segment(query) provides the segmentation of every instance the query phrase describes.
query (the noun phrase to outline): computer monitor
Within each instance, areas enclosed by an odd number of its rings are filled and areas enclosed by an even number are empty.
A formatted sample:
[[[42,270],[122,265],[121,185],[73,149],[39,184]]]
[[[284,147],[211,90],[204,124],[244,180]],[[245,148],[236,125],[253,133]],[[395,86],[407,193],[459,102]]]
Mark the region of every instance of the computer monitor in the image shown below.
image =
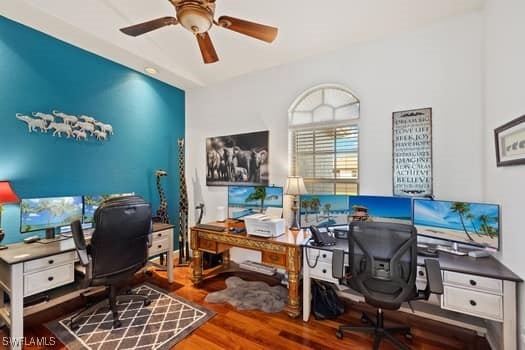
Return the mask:
[[[228,217],[232,219],[241,219],[246,216],[257,213],[278,212],[282,214],[283,202],[283,187],[265,186],[228,186]]]
[[[46,230],[46,238],[54,238],[55,229],[65,226],[69,226],[72,221],[82,219],[83,205],[82,196],[69,196],[67,197],[58,197],[40,198],[22,199],[20,205],[21,210],[20,231],[22,233],[44,230]]]
[[[347,225],[348,221],[349,208],[348,205],[348,195],[301,195],[299,199],[300,209],[300,223],[301,227],[309,227],[312,225],[320,227],[329,227],[343,225]]]
[[[500,215],[499,210],[499,205],[495,204],[461,202],[419,199],[414,199],[413,204],[413,223],[416,227],[419,234],[426,237],[480,247],[496,249],[499,249],[499,239],[500,231],[499,220]]]
[[[120,197],[125,196],[132,195],[135,193],[122,193],[118,194],[109,194],[91,195],[87,195],[83,196],[83,205],[84,209],[83,214],[83,219],[82,221],[85,227],[89,227],[93,226],[94,222],[94,214],[96,210],[105,200],[116,197]]]
[[[349,221],[367,221],[376,222],[411,223],[412,208],[411,203],[411,198],[407,197],[377,196],[363,195],[356,196],[349,196],[349,206],[350,210]]]

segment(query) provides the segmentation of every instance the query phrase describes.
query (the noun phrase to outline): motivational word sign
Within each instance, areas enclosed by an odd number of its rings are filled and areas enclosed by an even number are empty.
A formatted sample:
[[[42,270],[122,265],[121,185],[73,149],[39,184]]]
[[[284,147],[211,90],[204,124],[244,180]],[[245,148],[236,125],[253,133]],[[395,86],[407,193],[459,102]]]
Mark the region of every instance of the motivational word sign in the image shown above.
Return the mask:
[[[419,196],[432,195],[432,140],[431,117],[431,108],[426,108],[414,110],[397,112],[393,112],[393,194],[396,196]]]

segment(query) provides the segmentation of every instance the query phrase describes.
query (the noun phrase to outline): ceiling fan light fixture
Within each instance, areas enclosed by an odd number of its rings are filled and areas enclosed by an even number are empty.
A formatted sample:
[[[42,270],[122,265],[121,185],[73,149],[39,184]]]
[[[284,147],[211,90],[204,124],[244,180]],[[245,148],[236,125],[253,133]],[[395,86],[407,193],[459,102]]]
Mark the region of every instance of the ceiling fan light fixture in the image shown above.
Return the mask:
[[[156,69],[152,67],[146,67],[145,66],[144,71],[147,73],[151,75],[156,75],[158,73],[157,69]]]
[[[186,6],[179,8],[177,12],[177,16],[180,24],[185,28],[195,34],[207,32],[211,27],[213,23],[213,17],[211,13],[205,9],[201,7],[186,5]]]

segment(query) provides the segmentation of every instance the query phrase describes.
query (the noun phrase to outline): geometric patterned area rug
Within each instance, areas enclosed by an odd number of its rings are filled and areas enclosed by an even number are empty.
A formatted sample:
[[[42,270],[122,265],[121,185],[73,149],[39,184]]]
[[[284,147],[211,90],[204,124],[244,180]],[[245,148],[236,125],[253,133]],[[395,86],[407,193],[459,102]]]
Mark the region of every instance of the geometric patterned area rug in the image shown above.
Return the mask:
[[[123,325],[117,329],[113,329],[112,315],[106,306],[78,320],[79,327],[75,332],[68,327],[71,315],[45,324],[70,350],[91,350],[138,349],[142,350],[151,349],[168,349],[181,340],[214,316],[214,312],[180,297],[169,294],[165,291],[155,286],[145,283],[133,288],[133,291],[148,296],[151,301],[150,305],[144,306],[142,301],[124,302],[118,302],[119,318]]]

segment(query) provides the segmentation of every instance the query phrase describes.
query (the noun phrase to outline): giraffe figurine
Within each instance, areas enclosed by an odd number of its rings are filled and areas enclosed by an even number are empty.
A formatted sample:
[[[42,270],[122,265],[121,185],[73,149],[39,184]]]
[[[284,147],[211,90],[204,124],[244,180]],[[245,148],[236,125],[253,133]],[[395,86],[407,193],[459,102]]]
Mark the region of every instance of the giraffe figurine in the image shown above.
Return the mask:
[[[155,172],[156,176],[156,184],[160,199],[160,202],[156,212],[156,216],[160,217],[160,222],[165,223],[169,223],[169,219],[167,207],[167,199],[164,193],[161,183],[161,178],[162,176],[166,176],[168,175],[166,171],[160,169]]]
[[[185,178],[185,161],[184,142],[184,138],[178,138],[178,157],[179,165],[180,187],[179,210],[179,264],[186,264],[189,258],[188,226],[188,200],[186,183]]]

